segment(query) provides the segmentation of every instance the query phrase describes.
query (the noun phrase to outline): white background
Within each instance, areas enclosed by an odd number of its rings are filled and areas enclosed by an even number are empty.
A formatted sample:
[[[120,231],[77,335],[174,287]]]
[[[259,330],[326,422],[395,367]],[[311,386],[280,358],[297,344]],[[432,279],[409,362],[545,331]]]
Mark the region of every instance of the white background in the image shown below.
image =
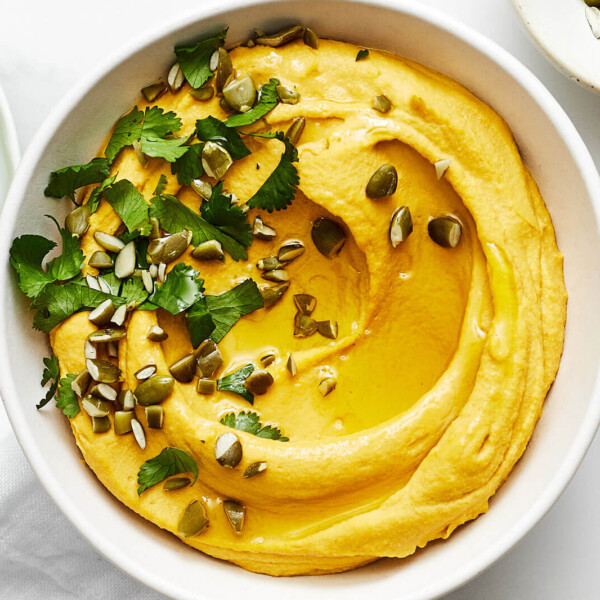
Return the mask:
[[[108,0],[93,2],[82,0],[30,0],[26,1],[0,0],[0,85],[6,93],[15,120],[21,148],[25,150],[45,117],[72,84],[130,39],[146,29],[159,27],[162,20],[170,20],[178,13],[188,13],[201,3],[206,4],[215,0],[144,1]],[[597,437],[579,471],[557,504],[521,544],[470,584],[448,596],[446,600],[533,600],[594,599],[600,597],[600,441]],[[103,600],[127,598],[158,600],[163,597],[147,591],[117,571],[96,554],[49,501],[38,482],[25,479],[30,476],[12,434],[8,432],[4,416],[0,413],[0,453],[3,465],[19,465],[18,477],[27,480],[27,499],[45,511],[43,522],[49,531],[61,528],[61,540],[48,556],[39,556],[40,567],[35,576],[42,572],[63,592],[50,597],[64,599],[98,598],[89,593],[93,583],[101,585]],[[584,139],[596,161],[600,165],[600,97],[579,87],[562,76],[544,59],[527,36],[509,0],[421,0],[457,18],[496,41],[519,59],[539,77],[566,110]],[[3,582],[18,572],[23,584],[23,599],[49,597],[42,586],[26,580],[33,572],[9,548],[5,559],[0,561],[0,597],[10,599],[3,592]],[[80,560],[78,587],[69,589],[69,583],[52,576],[52,558],[57,562],[68,562],[76,571]],[[43,546],[44,531],[31,532],[24,526],[24,535],[37,535]],[[4,512],[0,492],[0,523],[9,518]]]

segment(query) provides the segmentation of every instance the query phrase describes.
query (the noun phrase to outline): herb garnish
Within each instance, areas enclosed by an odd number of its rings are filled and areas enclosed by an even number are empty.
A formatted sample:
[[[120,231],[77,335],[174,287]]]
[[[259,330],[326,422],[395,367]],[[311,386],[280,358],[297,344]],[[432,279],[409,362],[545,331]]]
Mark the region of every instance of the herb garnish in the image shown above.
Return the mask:
[[[95,158],[85,165],[76,165],[70,166],[51,172],[48,184],[44,191],[44,195],[48,197],[61,198],[68,195],[74,202],[74,192],[81,187],[95,183],[100,183],[110,176],[109,161],[104,158]]]
[[[187,452],[178,448],[172,447],[167,447],[162,450],[160,454],[142,464],[138,473],[138,481],[139,486],[137,492],[139,496],[147,489],[159,483],[168,477],[181,473],[188,472],[194,475],[192,486],[196,481],[199,473],[197,464],[193,457]]]
[[[355,61],[355,62],[358,61],[366,59],[369,55],[369,50],[367,49],[361,49],[357,54]]]
[[[151,224],[149,223],[148,206],[143,196],[129,180],[123,179],[104,189],[104,197],[107,201],[117,213],[130,232],[137,230],[146,237],[151,231]]]
[[[163,284],[159,286],[157,286],[153,294],[149,296],[148,301],[166,310],[172,314],[176,315],[191,307],[195,303],[202,298],[203,286],[204,280],[198,277],[200,273],[184,262],[180,262],[174,266],[167,276]]]
[[[209,67],[210,59],[212,55],[224,42],[227,33],[227,29],[225,29],[211,37],[203,39],[193,46],[180,46],[175,48],[175,52],[180,66],[187,80],[192,87],[196,89],[200,87],[214,75]]]
[[[63,414],[70,419],[74,418],[80,411],[79,403],[76,395],[70,386],[76,377],[76,374],[68,374],[66,377],[61,379],[56,395],[56,406],[62,409]]]
[[[231,115],[226,119],[225,124],[229,127],[239,127],[252,124],[264,116],[276,106],[279,100],[277,95],[276,88],[280,81],[272,77],[268,83],[263,85],[260,90],[258,101],[252,109],[244,113]]]
[[[60,376],[60,370],[57,356],[53,353],[49,358],[43,358],[44,368],[41,383],[41,387],[45,386],[48,382],[52,381],[51,385],[45,396],[36,406],[37,410],[43,407],[55,396],[59,384]]]
[[[251,152],[244,143],[236,129],[229,127],[223,122],[212,116],[210,116],[196,121],[196,135],[198,140],[206,142],[211,141],[218,143],[228,151],[233,159],[239,159],[249,155]]]
[[[228,413],[219,421],[224,425],[242,431],[247,432],[261,438],[276,440],[283,442],[288,442],[290,438],[282,436],[280,429],[269,425],[264,425],[260,422],[260,418],[258,414],[250,411],[246,413],[243,411],[237,414],[233,413]]]
[[[171,163],[171,174],[177,174],[178,182],[183,185],[190,185],[191,181],[200,177],[204,174],[204,169],[201,162],[201,156],[204,143],[198,143],[187,146],[187,151],[179,158],[175,162]]]
[[[250,374],[254,371],[254,364],[249,364],[242,367],[236,371],[222,378],[218,379],[217,384],[217,389],[223,391],[228,391],[240,395],[252,405],[254,401],[254,396],[245,386],[245,381]]]

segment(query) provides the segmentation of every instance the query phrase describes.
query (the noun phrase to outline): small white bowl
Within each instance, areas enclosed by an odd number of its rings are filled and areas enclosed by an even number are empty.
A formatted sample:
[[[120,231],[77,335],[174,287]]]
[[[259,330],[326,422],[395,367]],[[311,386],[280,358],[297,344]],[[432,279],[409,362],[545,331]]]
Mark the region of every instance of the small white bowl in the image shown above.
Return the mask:
[[[591,30],[585,14],[586,5],[583,0],[512,0],[513,5],[527,30],[542,52],[559,71],[577,83],[596,93],[600,93],[600,39],[596,39]]]
[[[53,499],[86,538],[110,561],[151,587],[178,600],[283,597],[287,599],[348,600],[371,597],[429,600],[456,588],[489,566],[524,536],[552,505],[572,477],[595,433],[600,417],[598,370],[600,362],[600,241],[599,224],[600,180],[589,153],[563,110],[534,76],[500,47],[459,23],[412,0],[376,0],[356,2],[345,0],[251,0],[230,9],[198,9],[194,14],[142,37],[77,86],[50,116],[30,146],[18,169],[0,223],[0,389],[16,434],[37,475]],[[324,577],[274,578],[248,573],[235,566],[203,556],[139,517],[115,500],[83,465],[66,421],[53,407],[36,412],[42,359],[49,352],[41,335],[31,330],[31,316],[7,263],[11,239],[26,232],[53,235],[52,224],[42,216],[47,212],[67,213],[67,203],[43,198],[43,190],[51,169],[90,160],[117,117],[134,103],[142,86],[164,72],[173,60],[173,44],[190,41],[210,27],[230,25],[229,41],[244,40],[254,26],[270,30],[296,21],[311,26],[318,34],[389,50],[416,60],[454,77],[496,109],[511,126],[526,163],[538,183],[553,218],[560,248],[565,254],[565,278],[570,297],[563,363],[527,452],[491,502],[490,512],[456,531],[449,540],[433,544],[406,560],[382,560],[356,571]]]

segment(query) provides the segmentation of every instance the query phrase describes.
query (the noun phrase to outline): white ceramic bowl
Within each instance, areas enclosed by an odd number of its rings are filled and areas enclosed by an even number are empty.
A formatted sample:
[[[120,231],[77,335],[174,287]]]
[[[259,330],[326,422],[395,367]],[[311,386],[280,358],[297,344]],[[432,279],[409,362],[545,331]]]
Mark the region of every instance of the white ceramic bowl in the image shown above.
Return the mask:
[[[510,55],[484,37],[413,0],[355,2],[339,0],[265,1],[253,0],[235,8],[214,10],[199,7],[196,13],[142,38],[76,87],[47,120],[22,160],[6,203],[0,226],[0,387],[11,421],[22,446],[44,487],[80,531],[109,560],[148,585],[178,600],[283,597],[287,599],[346,600],[373,597],[431,600],[460,585],[482,571],[523,537],[551,506],[572,477],[594,435],[600,416],[598,369],[600,361],[600,311],[596,308],[600,291],[599,178],[589,154],[569,119],[539,81]],[[243,40],[254,25],[269,30],[293,22],[306,23],[322,35],[389,50],[414,59],[452,76],[494,107],[510,123],[526,163],[539,184],[553,218],[565,260],[565,275],[570,298],[563,363],[527,452],[491,502],[490,512],[456,531],[448,541],[433,544],[406,560],[383,560],[356,571],[331,576],[278,579],[249,573],[191,550],[171,536],[139,518],[115,501],[81,462],[67,423],[56,409],[36,410],[42,361],[48,350],[41,335],[31,331],[31,318],[8,267],[8,250],[13,237],[27,232],[53,235],[53,226],[42,214],[69,210],[67,204],[43,198],[42,190],[52,169],[90,159],[119,115],[133,104],[141,87],[170,66],[174,43],[189,41],[211,27],[230,25],[229,41]]]

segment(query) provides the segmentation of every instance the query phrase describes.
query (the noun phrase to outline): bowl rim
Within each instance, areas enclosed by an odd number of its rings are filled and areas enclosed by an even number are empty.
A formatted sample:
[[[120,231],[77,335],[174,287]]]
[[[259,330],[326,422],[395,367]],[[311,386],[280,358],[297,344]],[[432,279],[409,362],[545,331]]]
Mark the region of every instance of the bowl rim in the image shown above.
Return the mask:
[[[352,4],[388,9],[422,21],[456,37],[495,64],[527,92],[556,129],[577,165],[590,198],[593,211],[600,223],[600,177],[590,154],[579,134],[563,109],[537,77],[519,61],[498,44],[469,26],[439,10],[411,0],[336,0]],[[102,77],[116,68],[132,54],[154,43],[157,39],[197,21],[217,17],[222,13],[257,5],[286,4],[292,5],[303,0],[247,0],[241,5],[227,0],[217,6],[197,7],[141,34],[110,55],[98,66],[76,83],[49,114],[29,145],[17,169],[3,207],[0,220],[0,256],[8,257],[12,233],[32,170],[44,152],[48,141],[72,109]],[[594,379],[593,389],[585,416],[570,449],[553,478],[530,508],[487,549],[451,575],[434,582],[410,596],[410,600],[433,600],[462,586],[491,566],[524,537],[543,517],[562,493],[580,465],[600,423],[600,369]],[[37,447],[23,415],[17,408],[17,386],[5,362],[0,360],[0,393],[15,434],[38,479],[54,502],[81,534],[108,561],[146,586],[169,597],[194,600],[198,596],[190,596],[187,591],[175,589],[173,583],[147,568],[131,564],[124,552],[108,540],[91,532],[75,503],[53,478],[52,471],[44,469],[45,458]],[[10,352],[6,333],[5,303],[0,300],[0,355]],[[0,271],[0,292],[10,285],[9,269],[3,267]]]

